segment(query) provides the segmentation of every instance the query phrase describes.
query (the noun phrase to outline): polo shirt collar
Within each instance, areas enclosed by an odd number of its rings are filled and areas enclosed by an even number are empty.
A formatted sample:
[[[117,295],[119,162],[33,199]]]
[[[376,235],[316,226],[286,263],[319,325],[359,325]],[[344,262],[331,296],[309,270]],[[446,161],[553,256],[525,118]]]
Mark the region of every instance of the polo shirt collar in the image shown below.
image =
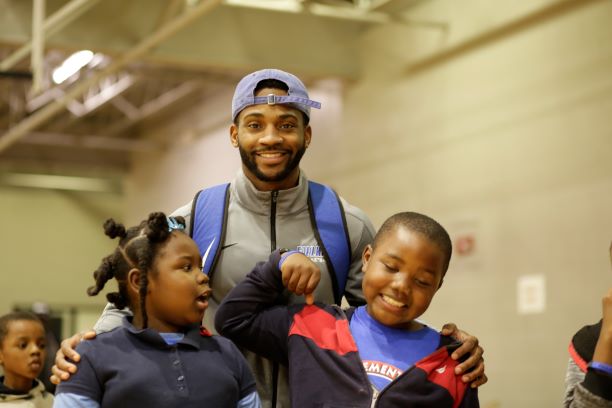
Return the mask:
[[[170,347],[156,330],[148,328],[144,329],[137,329],[132,323],[132,316],[123,317],[123,326],[127,331],[141,340],[161,348],[168,348]],[[185,345],[200,350],[200,339],[202,336],[200,333],[200,325],[194,324],[188,328],[183,339],[178,342],[177,345]]]

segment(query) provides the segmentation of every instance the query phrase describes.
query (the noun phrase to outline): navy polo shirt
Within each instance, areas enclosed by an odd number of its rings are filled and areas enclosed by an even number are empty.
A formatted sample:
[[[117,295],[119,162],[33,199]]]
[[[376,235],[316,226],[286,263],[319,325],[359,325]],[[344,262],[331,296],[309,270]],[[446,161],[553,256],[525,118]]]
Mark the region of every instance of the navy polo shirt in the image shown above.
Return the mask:
[[[82,355],[77,372],[68,380],[58,386],[57,393],[72,393],[85,396],[99,402],[102,407],[134,407],[138,406],[157,407],[236,407],[238,401],[255,391],[256,385],[245,359],[232,342],[220,336],[212,336],[195,326],[185,333],[185,337],[175,345],[167,345],[158,332],[150,329],[138,330],[125,318],[123,326],[112,331],[98,335],[95,339],[81,342],[76,350]]]

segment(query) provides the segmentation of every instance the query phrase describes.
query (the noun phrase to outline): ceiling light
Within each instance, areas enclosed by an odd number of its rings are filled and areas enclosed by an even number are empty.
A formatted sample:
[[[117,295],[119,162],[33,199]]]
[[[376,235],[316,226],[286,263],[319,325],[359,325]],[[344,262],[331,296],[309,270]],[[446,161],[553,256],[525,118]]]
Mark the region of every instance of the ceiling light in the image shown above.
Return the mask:
[[[57,68],[53,71],[52,78],[55,84],[59,84],[63,82],[70,77],[79,71],[83,67],[93,60],[94,54],[91,50],[83,50],[75,53],[70,56]]]

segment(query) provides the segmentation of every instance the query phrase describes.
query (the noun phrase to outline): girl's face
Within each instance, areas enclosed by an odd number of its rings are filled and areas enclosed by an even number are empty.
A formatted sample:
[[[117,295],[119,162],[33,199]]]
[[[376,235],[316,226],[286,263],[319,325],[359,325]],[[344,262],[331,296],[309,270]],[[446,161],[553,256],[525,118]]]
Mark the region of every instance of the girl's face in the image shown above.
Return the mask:
[[[9,387],[18,390],[25,391],[29,391],[32,385],[32,381],[41,373],[46,355],[46,349],[45,330],[40,322],[31,320],[13,320],[8,323],[8,327],[7,334],[0,346],[0,364],[3,366],[5,378],[4,383]]]
[[[160,249],[154,261],[152,274],[150,272],[146,302],[146,307],[148,318],[148,326],[161,332],[178,332],[185,327],[202,321],[211,290],[208,284],[208,276],[202,272],[200,252],[196,244],[189,236],[182,232],[174,231],[165,246]]]

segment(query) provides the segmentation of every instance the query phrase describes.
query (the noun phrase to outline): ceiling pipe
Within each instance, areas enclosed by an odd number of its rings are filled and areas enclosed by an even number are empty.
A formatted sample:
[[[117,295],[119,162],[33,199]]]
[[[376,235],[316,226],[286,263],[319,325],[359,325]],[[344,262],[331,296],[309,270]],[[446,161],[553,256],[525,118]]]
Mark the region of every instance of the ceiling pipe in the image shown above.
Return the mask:
[[[191,9],[187,9],[184,13],[160,28],[133,48],[129,50],[104,69],[80,82],[76,83],[74,88],[69,91],[63,96],[37,111],[17,124],[0,137],[0,152],[4,151],[26,134],[62,111],[70,101],[80,96],[95,83],[105,76],[111,74],[142,55],[194,21],[220,4],[223,0],[204,0]]]
[[[46,4],[46,0],[33,0],[32,29],[32,42],[31,67],[33,75],[33,79],[30,94],[33,95],[37,94],[42,90],[43,68],[43,61],[45,38],[44,25]]]
[[[47,38],[59,31],[95,4],[101,0],[74,0],[57,11],[44,21],[43,30]],[[15,65],[29,54],[32,48],[34,42],[30,41],[19,48],[1,62],[0,63],[0,71],[6,71]]]

